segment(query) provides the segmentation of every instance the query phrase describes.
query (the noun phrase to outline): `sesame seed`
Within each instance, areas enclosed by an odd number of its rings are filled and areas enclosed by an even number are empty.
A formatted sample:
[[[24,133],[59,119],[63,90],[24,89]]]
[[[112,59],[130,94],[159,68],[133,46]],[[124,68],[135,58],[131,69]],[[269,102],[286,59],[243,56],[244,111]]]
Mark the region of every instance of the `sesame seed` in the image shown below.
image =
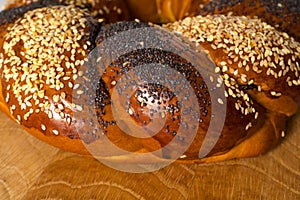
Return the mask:
[[[53,134],[55,135],[59,135],[59,131],[57,130],[52,130]]]
[[[78,74],[78,76],[82,77],[83,75],[83,71],[79,71]]]
[[[71,123],[72,119],[68,116],[67,115],[66,120],[69,125],[71,125]]]
[[[248,85],[250,85],[254,83],[254,80],[252,78],[248,83]]]
[[[81,111],[83,111],[83,107],[79,105],[77,105],[75,106],[76,110]]]
[[[252,123],[250,122],[249,122],[246,127],[245,130],[247,131],[248,130],[252,127]]]
[[[128,111],[129,115],[133,115],[134,113],[131,107],[130,109],[129,107]]]
[[[223,100],[220,98],[218,98],[218,103],[222,105],[224,104]]]
[[[257,89],[260,93],[262,91],[261,87],[262,86],[258,85],[258,89]]]
[[[65,99],[66,97],[66,93],[64,92],[63,91],[60,95],[62,99]]]
[[[240,109],[240,105],[237,103],[235,103],[235,107],[237,111],[238,110]]]
[[[46,131],[46,126],[43,124],[41,124],[41,129],[44,131]]]
[[[64,120],[65,116],[64,112],[59,112],[59,114],[62,120],[63,118]]]
[[[105,19],[104,18],[100,18],[99,20],[98,18],[98,23],[101,23],[105,21]]]
[[[13,104],[11,107],[11,110],[15,110],[16,108],[17,107]]]
[[[220,65],[224,66],[228,64],[224,61],[223,61],[219,63],[221,64]]]
[[[75,92],[79,95],[82,95],[84,92],[82,90],[78,90]]]
[[[214,38],[212,37],[214,36],[210,35],[207,37],[207,41],[210,42],[212,42]]]
[[[115,86],[117,82],[115,80],[110,83],[112,84],[110,85]]]
[[[259,114],[257,111],[255,114],[255,119],[257,119]]]
[[[17,118],[18,122],[21,122],[21,116],[19,115],[17,115]]]
[[[226,91],[224,91],[224,95],[226,98],[229,97],[228,92]]]
[[[223,66],[222,68],[222,72],[227,72],[228,71],[228,67],[227,66]]]
[[[60,99],[60,96],[58,95],[53,95],[53,101],[56,103],[58,103]]]
[[[48,118],[51,119],[53,118],[53,115],[52,111],[48,111]]]
[[[68,82],[68,84],[69,88],[73,88],[73,83],[72,82]]]
[[[58,104],[58,109],[60,110],[64,110],[64,106],[62,104]]]
[[[80,84],[75,84],[73,87],[74,90],[77,90],[80,86]]]
[[[269,93],[273,96],[274,96],[278,97],[282,95],[282,94],[278,92],[278,94],[276,91],[272,91]]]
[[[241,79],[245,84],[247,82],[246,75],[244,74],[241,75]]]
[[[117,14],[121,15],[122,13],[122,11],[119,7],[117,10]]]
[[[6,94],[6,99],[5,100],[7,104],[9,101],[9,93]]]

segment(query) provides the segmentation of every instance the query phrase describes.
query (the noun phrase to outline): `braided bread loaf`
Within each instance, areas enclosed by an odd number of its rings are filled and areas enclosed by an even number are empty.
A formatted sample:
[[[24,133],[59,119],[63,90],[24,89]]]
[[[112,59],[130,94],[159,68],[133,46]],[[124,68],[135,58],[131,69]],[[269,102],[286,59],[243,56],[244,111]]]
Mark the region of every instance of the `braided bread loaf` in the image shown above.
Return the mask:
[[[81,114],[85,107],[74,102],[74,92],[84,96],[85,90],[78,90],[81,86],[76,82],[86,74],[81,68],[95,47],[100,47],[105,40],[121,32],[144,28],[150,28],[155,26],[139,22],[110,24],[110,22],[122,19],[128,20],[131,16],[108,15],[112,12],[107,11],[105,16],[98,12],[90,12],[89,9],[99,10],[98,3],[91,8],[82,3],[45,1],[40,1],[3,11],[0,15],[0,72],[1,76],[0,93],[0,109],[36,137],[52,145],[70,151],[87,155],[92,154],[86,146],[101,143],[104,134],[115,146],[130,152],[146,153],[161,150],[159,156],[155,155],[154,161],[173,158],[174,151],[184,145],[189,145],[179,159],[188,162],[209,162],[241,157],[256,156],[274,147],[285,136],[286,120],[296,113],[300,100],[299,83],[299,68],[300,44],[287,34],[279,31],[258,19],[252,19],[245,17],[219,15],[188,17],[181,21],[163,25],[164,30],[173,35],[179,33],[179,37],[203,48],[210,60],[216,67],[211,69],[219,79],[210,76],[210,81],[218,88],[224,87],[224,93],[217,100],[217,106],[226,107],[224,122],[220,121],[221,132],[217,134],[218,141],[204,158],[199,159],[199,151],[204,143],[212,120],[218,117],[213,110],[213,92],[202,74],[197,73],[197,66],[173,52],[152,48],[137,49],[112,60],[97,82],[94,103],[97,119],[86,118]],[[175,92],[161,84],[137,82],[133,83],[129,82],[134,90],[127,100],[119,98],[112,99],[115,90],[120,95],[126,91],[116,84],[126,80],[126,73],[143,65],[156,63],[176,71],[183,76],[196,96],[196,101],[187,101],[187,109],[194,113],[190,119],[197,121],[197,127],[191,127],[189,121],[183,121],[185,113]],[[155,120],[164,121],[163,127],[150,137],[140,138],[127,134],[137,131],[136,125],[144,130]],[[135,125],[121,129],[121,121],[114,120],[113,104],[118,104],[118,111],[125,110],[124,119],[130,119]],[[99,123],[101,134],[82,130]],[[195,137],[179,130],[182,125],[187,130],[196,129]],[[114,155],[113,161],[126,161],[129,157],[122,155]],[[156,76],[155,72],[144,71],[146,76]],[[135,161],[151,162],[147,157]],[[127,13],[126,9],[121,12],[114,8],[118,14]],[[176,82],[176,77],[166,76],[172,81]],[[127,41],[117,41],[120,46]],[[152,35],[144,35],[146,41]],[[103,55],[99,55],[95,59],[100,60]],[[184,97],[189,100],[191,93]],[[102,152],[110,151],[106,149]]]

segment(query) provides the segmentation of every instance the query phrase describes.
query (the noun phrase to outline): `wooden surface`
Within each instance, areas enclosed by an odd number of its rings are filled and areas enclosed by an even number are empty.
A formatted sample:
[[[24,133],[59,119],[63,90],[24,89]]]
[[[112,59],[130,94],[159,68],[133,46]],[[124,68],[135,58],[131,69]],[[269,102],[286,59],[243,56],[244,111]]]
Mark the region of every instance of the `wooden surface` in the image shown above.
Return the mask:
[[[277,148],[266,155],[256,158],[235,160],[211,164],[197,165],[191,165],[173,164],[161,170],[152,173],[138,174],[131,174],[117,171],[107,167],[95,160],[59,150],[40,141],[25,132],[16,124],[0,112],[0,199],[9,199],[13,200],[24,199],[149,199],[270,199],[286,199],[291,200],[300,198],[300,113],[289,125],[289,134],[284,142]]]

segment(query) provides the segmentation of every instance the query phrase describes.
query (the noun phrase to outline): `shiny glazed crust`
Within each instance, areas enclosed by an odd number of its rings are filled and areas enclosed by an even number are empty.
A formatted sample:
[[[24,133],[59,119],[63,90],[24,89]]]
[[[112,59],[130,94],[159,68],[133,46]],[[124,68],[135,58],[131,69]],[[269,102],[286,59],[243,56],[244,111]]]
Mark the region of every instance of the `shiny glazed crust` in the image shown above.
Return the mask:
[[[142,63],[150,63],[154,61],[168,65],[185,75],[187,80],[197,82],[193,85],[194,91],[199,91],[198,100],[199,106],[205,110],[199,118],[199,125],[196,137],[180,161],[185,162],[210,162],[241,157],[257,156],[274,147],[284,135],[286,120],[296,112],[300,102],[299,93],[299,67],[300,45],[286,33],[279,32],[269,25],[257,19],[217,15],[213,16],[187,18],[182,21],[164,25],[163,27],[185,38],[202,46],[217,66],[214,71],[220,74],[226,90],[225,94],[227,107],[225,125],[218,142],[206,158],[199,160],[198,153],[210,122],[211,108],[209,95],[201,77],[194,79],[194,71],[188,62],[167,52],[150,50],[137,51],[113,61],[108,69],[113,69],[114,73],[105,72],[99,83],[98,99],[96,107],[100,113],[98,121],[112,142],[123,149],[133,152],[151,152],[167,145],[176,135],[180,117],[180,107],[176,108],[176,97],[172,98],[168,90],[157,85],[138,85],[138,90],[154,98],[157,92],[166,96],[156,97],[156,104],[149,100],[139,101],[145,97],[137,92],[130,100],[130,107],[125,103],[121,105],[140,127],[151,121],[151,109],[158,109],[157,103],[171,109],[167,109],[160,113],[160,118],[167,118],[166,127],[153,137],[142,139],[137,139],[124,133],[113,121],[110,105],[110,97],[117,81],[124,76],[124,68],[130,69]],[[81,124],[74,116],[74,112],[81,112],[82,106],[72,103],[72,93],[78,86],[74,83],[81,74],[80,67],[88,54],[102,39],[120,31],[141,26],[149,26],[138,22],[132,27],[113,25],[103,26],[101,17],[90,15],[81,5],[57,5],[32,7],[24,12],[16,12],[16,18],[9,21],[2,12],[0,40],[0,72],[1,76],[0,93],[0,109],[36,137],[54,146],[70,151],[86,155],[90,154],[82,143],[92,143],[100,138],[94,135],[78,133],[76,127]],[[118,155],[111,159],[117,161],[126,161],[126,157]],[[161,157],[167,158],[170,153],[166,148]],[[152,162],[142,157],[140,162]],[[174,145],[179,145],[183,140],[177,140]],[[178,67],[183,63],[186,67],[182,69]],[[220,105],[224,104],[223,100],[218,100]],[[161,159],[154,157],[153,162]]]

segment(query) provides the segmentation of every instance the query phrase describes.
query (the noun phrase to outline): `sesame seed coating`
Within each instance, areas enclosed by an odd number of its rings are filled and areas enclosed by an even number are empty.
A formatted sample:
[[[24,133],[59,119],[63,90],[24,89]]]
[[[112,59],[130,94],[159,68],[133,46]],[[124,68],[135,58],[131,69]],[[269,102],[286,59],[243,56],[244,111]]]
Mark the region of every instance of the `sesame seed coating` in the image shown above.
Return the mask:
[[[278,32],[271,26],[258,19],[250,19],[246,17],[242,17],[218,15],[213,16],[199,16],[191,18],[189,17],[181,21],[170,24],[164,25],[164,27],[182,35],[201,45],[206,49],[210,51],[210,55],[215,61],[218,67],[215,71],[220,73],[226,87],[226,95],[235,98],[239,98],[236,104],[236,109],[241,111],[245,115],[256,112],[252,105],[253,103],[252,98],[246,93],[249,88],[257,88],[271,96],[276,97],[283,95],[296,96],[295,91],[296,87],[299,91],[300,76],[299,78],[300,44],[283,32]],[[249,125],[245,128],[248,130],[251,126]]]
[[[103,27],[98,35],[100,23],[105,22],[102,18],[97,20],[90,17],[108,16],[115,11],[119,16],[124,12],[116,6],[112,8],[105,6],[96,13],[91,12],[88,5],[101,1],[77,0],[69,0],[63,2],[70,5],[51,6],[27,11],[1,28],[7,29],[5,33],[0,34],[0,67],[2,96],[16,122],[28,128],[33,128],[50,137],[52,144],[60,139],[80,139],[76,132],[78,125],[89,128],[81,130],[80,138],[88,144],[105,135],[126,149],[134,151],[159,143],[157,147],[151,147],[149,151],[158,148],[164,147],[176,138],[176,146],[184,143],[189,136],[180,133],[179,126],[189,129],[198,129],[195,139],[183,157],[189,159],[193,158],[198,159],[199,146],[203,141],[213,118],[219,118],[211,112],[214,106],[227,108],[223,130],[216,145],[210,154],[226,152],[257,132],[268,117],[267,108],[255,99],[249,91],[257,91],[267,94],[272,98],[277,99],[283,96],[289,96],[295,89],[299,90],[299,44],[286,33],[277,32],[274,28],[256,19],[250,20],[245,17],[215,16],[188,18],[180,22],[164,25],[169,29],[181,34],[204,47],[217,66],[212,71],[221,76],[210,75],[208,80],[215,88],[210,88],[192,64],[172,51],[165,51],[161,49],[149,48],[138,49],[122,55],[111,62],[98,83],[95,102],[88,96],[78,103],[74,99],[83,97],[87,92],[85,85],[74,81],[82,79],[88,82],[97,76],[87,77],[85,70],[80,69],[93,47],[112,35],[131,29],[148,27],[152,25],[140,23],[122,23]],[[112,91],[123,96],[121,104],[125,109],[126,118],[132,118],[135,123],[141,127],[147,129],[147,125],[158,119],[166,122],[155,136],[141,142],[122,131],[110,110],[113,105]],[[198,101],[188,101],[185,111],[173,90],[153,81],[149,84],[130,79],[130,71],[142,65],[152,63],[160,64],[170,67],[183,76],[189,82],[183,84],[167,70],[164,71],[155,66],[152,70],[141,69],[138,77],[154,77],[158,74],[169,75],[168,80],[182,91],[185,99],[190,100],[191,94],[195,94]],[[217,105],[212,105],[211,93],[223,87],[225,85],[225,94],[217,97]],[[93,109],[97,112],[97,118],[77,117],[84,111]],[[182,120],[184,116],[191,113],[197,124],[191,126],[188,120]],[[171,152],[166,151],[162,153],[166,159]],[[136,90],[132,93],[128,93],[129,86]],[[142,40],[139,44],[142,48],[146,43]],[[117,44],[127,43],[120,39]],[[197,102],[200,110],[194,109]],[[100,125],[101,129],[95,128],[95,124]],[[187,85],[191,85],[192,91],[189,91]],[[102,55],[96,60],[100,63]],[[90,109],[86,105],[92,105]],[[77,96],[72,99],[73,94]]]
[[[3,42],[3,49],[0,53],[0,74],[2,74],[2,79],[3,95],[6,99],[6,103],[11,107],[11,114],[23,125],[29,127],[35,127],[41,130],[46,134],[53,134],[58,135],[61,131],[56,128],[55,121],[66,121],[69,125],[72,120],[65,118],[75,110],[70,105],[72,94],[72,88],[66,87],[70,83],[74,82],[74,76],[77,75],[79,65],[74,64],[84,60],[87,49],[83,46],[90,47],[92,43],[87,39],[91,36],[87,28],[87,15],[83,9],[79,9],[73,6],[51,6],[26,12],[23,17],[15,21],[13,25],[9,27]],[[39,121],[44,120],[43,124],[33,123],[37,113],[40,114]],[[67,80],[63,78],[67,75],[71,78]],[[66,132],[64,134],[70,134]]]

